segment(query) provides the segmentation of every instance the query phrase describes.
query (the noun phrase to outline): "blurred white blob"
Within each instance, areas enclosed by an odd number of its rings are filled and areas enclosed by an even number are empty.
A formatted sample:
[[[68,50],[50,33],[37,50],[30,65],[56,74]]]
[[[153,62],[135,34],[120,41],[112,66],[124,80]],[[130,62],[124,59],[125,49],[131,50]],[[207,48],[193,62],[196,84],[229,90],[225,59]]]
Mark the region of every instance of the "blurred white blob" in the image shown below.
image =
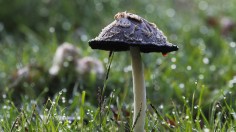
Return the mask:
[[[235,46],[236,48],[236,43],[234,42],[230,42],[230,47],[234,48]]]
[[[90,74],[92,73],[96,75],[97,75],[98,78],[101,78],[103,76],[104,72],[104,68],[102,63],[100,63],[102,62],[94,58],[90,57],[85,57],[79,60],[77,60],[77,64],[76,71],[82,75]]]
[[[200,0],[198,7],[200,8],[198,9],[205,10],[208,8],[208,3],[206,1],[202,0],[201,2]]]
[[[76,63],[79,58],[81,57],[79,49],[73,45],[69,43],[65,42],[63,44],[58,47],[54,56],[53,60],[53,64],[51,68],[49,69],[49,73],[52,75],[57,75],[60,70],[63,66],[66,66],[66,62],[72,62]]]
[[[203,63],[205,64],[209,64],[209,59],[206,57],[203,58]]]
[[[66,67],[73,66],[70,68],[74,68],[74,71],[76,71],[79,77],[79,74],[82,78],[88,75],[94,74],[98,78],[102,78],[102,77],[104,74],[104,67],[102,63],[102,62],[95,58],[91,57],[81,57],[80,50],[72,44],[65,42],[57,48],[55,55],[53,59],[53,64],[49,70],[50,75],[57,76],[60,71],[61,70]]]
[[[17,72],[17,76],[22,77],[27,77],[29,74],[30,70],[29,66],[25,66],[27,67],[24,67],[18,70]]]
[[[234,76],[229,82],[228,84],[231,89],[236,83],[236,76]]]

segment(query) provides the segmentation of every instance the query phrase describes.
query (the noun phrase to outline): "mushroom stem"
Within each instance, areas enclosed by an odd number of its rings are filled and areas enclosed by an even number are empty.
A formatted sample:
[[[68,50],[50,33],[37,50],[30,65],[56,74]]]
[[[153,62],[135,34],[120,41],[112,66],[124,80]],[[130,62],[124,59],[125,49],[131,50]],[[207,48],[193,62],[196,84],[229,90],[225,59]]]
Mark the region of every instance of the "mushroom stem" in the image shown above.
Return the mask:
[[[131,58],[132,66],[133,85],[134,99],[134,111],[133,120],[134,128],[134,132],[142,132],[144,131],[146,106],[146,91],[144,77],[143,65],[142,63],[140,51],[139,47],[130,47]]]

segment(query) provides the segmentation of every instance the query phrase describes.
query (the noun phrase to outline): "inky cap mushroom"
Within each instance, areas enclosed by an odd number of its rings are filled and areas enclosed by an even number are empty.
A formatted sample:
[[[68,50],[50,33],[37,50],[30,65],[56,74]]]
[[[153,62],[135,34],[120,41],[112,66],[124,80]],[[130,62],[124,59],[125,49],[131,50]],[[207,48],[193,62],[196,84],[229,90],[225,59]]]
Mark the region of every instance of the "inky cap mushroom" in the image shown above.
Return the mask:
[[[114,18],[115,18],[115,21],[114,21],[103,29],[99,36],[89,41],[89,44],[92,49],[98,49],[112,51],[126,51],[130,50],[130,46],[140,47],[140,52],[148,53],[149,52],[161,52],[165,54],[172,51],[177,51],[179,47],[168,42],[166,36],[157,27],[154,23],[151,23],[139,16],[131,13],[123,12],[119,12],[121,13],[116,14]]]
[[[144,77],[144,73],[141,55],[141,52],[147,53],[152,52],[160,52],[164,55],[172,51],[177,51],[178,47],[168,42],[167,39],[162,32],[157,28],[155,24],[151,23],[137,15],[125,12],[122,12],[115,15],[115,21],[103,29],[99,36],[89,41],[89,45],[94,49],[99,49],[111,51],[130,51],[131,57],[132,72],[133,82],[134,104],[133,125],[133,132],[144,132],[145,123],[146,107],[146,91]]]

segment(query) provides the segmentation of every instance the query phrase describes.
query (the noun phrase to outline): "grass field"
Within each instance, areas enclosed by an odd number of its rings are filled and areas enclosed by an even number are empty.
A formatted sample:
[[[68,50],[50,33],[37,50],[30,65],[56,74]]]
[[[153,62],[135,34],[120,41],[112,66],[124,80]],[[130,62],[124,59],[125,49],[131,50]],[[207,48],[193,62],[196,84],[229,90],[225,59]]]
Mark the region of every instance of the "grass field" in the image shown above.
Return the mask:
[[[108,79],[105,80],[105,72],[102,79],[98,80],[96,75],[91,73],[86,76],[79,76],[72,71],[72,67],[64,67],[64,71],[59,74],[56,79],[51,77],[48,72],[52,64],[53,57],[58,46],[64,42],[68,42],[79,48],[81,57],[92,57],[101,61],[106,72],[109,64],[109,53],[105,51],[92,50],[88,45],[88,40],[96,37],[103,28],[114,20],[113,17],[117,12],[124,11],[135,13],[156,24],[165,34],[169,41],[179,46],[179,51],[171,53],[164,57],[159,53],[142,54],[143,59],[147,92],[147,114],[145,127],[146,131],[205,131],[235,131],[236,124],[235,103],[236,91],[236,15],[235,0],[222,1],[218,0],[178,0],[174,1],[156,0],[145,1],[139,0],[134,3],[130,1],[84,0],[62,1],[48,0],[40,1],[20,0],[11,4],[11,9],[7,1],[0,1],[0,131],[132,131],[132,117],[133,103],[131,61],[128,52],[114,52]],[[26,68],[30,69],[25,76],[19,76],[19,71]],[[105,86],[105,93],[100,91]]]

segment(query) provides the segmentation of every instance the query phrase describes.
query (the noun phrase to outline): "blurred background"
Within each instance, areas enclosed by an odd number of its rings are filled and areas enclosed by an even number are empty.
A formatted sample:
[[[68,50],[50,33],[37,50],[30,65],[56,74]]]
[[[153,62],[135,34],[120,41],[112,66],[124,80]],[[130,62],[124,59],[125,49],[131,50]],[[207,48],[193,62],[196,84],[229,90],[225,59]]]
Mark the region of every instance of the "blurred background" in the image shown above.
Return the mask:
[[[96,97],[99,90],[103,85],[104,77],[109,53],[105,51],[92,50],[88,45],[88,40],[96,37],[103,28],[114,20],[114,15],[118,12],[126,11],[137,14],[151,22],[155,23],[165,34],[169,41],[179,46],[179,51],[171,53],[164,57],[158,53],[143,54],[148,101],[161,109],[167,109],[171,108],[174,102],[177,106],[183,102],[192,103],[198,102],[201,91],[203,91],[201,95],[204,100],[203,105],[207,108],[215,102],[225,100],[235,105],[234,98],[236,95],[235,91],[236,83],[236,13],[236,0],[229,0],[225,1],[217,0],[151,0],[147,1],[141,0],[132,1],[120,0],[43,0],[39,1],[25,0],[14,0],[10,2],[5,0],[0,0],[0,103],[7,99],[13,100],[16,105],[20,105],[23,100],[36,100],[39,104],[44,102],[48,97],[52,97],[61,90],[65,93],[64,102],[70,104],[73,98],[80,97],[82,91],[86,91],[86,102],[92,106],[96,107],[98,102]],[[114,54],[106,90],[105,95],[107,98],[112,93],[117,99],[111,104],[116,104],[118,99],[122,104],[132,105],[133,100],[132,87],[131,62],[128,52],[120,52]]]

